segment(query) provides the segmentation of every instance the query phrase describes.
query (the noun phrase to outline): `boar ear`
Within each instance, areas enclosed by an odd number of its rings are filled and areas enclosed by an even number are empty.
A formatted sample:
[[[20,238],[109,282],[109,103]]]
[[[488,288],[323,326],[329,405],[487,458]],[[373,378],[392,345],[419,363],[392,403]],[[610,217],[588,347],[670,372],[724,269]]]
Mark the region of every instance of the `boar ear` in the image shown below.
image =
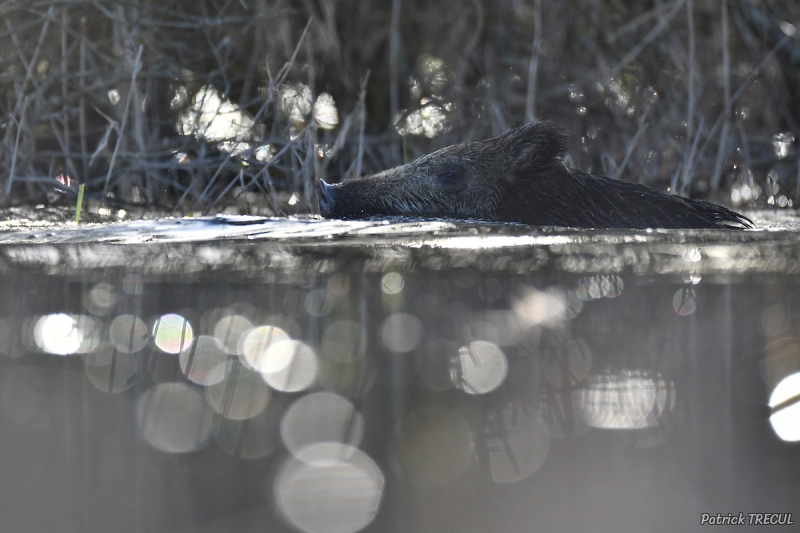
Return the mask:
[[[570,139],[568,133],[561,127],[551,122],[545,121],[538,121],[511,130],[497,139],[501,143],[509,165],[513,171],[534,171],[551,166],[559,161],[560,157],[567,151],[570,145]]]

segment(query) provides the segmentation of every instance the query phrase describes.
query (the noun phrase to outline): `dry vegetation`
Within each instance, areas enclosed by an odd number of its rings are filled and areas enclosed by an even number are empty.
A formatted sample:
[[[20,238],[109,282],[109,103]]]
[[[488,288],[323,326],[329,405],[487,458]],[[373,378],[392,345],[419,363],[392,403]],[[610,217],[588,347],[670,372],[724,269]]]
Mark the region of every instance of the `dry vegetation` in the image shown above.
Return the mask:
[[[74,202],[78,182],[95,204],[188,212],[286,213],[314,211],[314,180],[334,181],[396,165],[445,144],[492,135],[537,117],[562,122],[574,133],[574,146],[567,158],[582,169],[739,206],[797,206],[800,192],[800,5],[794,0],[578,0],[557,3],[538,0],[486,0],[364,2],[353,0],[148,0],[106,1],[7,0],[0,4],[2,140],[0,190],[5,205]]]

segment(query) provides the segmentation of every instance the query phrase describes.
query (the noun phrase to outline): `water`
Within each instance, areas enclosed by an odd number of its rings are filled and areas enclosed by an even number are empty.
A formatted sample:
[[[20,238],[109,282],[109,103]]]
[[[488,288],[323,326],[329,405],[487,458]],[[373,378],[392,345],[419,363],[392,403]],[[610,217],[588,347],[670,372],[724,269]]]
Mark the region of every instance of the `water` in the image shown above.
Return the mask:
[[[795,220],[768,213],[756,216],[760,231],[594,231],[414,220],[344,222],[297,219],[220,218],[150,221],[86,228],[17,226],[0,235],[3,305],[0,311],[0,515],[9,531],[298,531],[326,533],[364,531],[694,531],[705,514],[791,513],[798,523],[798,372],[800,368],[800,237]]]

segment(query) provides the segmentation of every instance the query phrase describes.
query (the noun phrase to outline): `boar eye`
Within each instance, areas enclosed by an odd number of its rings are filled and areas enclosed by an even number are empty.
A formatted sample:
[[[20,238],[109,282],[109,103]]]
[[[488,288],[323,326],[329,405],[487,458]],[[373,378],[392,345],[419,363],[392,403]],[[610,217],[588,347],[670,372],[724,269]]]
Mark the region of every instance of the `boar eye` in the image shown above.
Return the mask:
[[[458,172],[451,170],[447,170],[437,174],[436,181],[445,191],[453,192],[463,188],[466,183]]]

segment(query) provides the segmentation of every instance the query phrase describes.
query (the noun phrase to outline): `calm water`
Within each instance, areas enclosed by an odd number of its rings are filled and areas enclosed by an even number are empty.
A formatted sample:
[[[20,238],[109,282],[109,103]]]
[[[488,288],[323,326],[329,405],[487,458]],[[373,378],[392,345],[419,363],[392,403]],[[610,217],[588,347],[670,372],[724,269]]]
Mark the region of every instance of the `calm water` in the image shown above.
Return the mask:
[[[782,513],[776,520],[800,522],[800,236],[795,219],[761,213],[759,232],[581,231],[435,221],[351,222],[238,218],[144,222],[84,229],[17,225],[0,236],[0,514],[6,531],[204,531],[397,532],[698,531],[703,514]]]

